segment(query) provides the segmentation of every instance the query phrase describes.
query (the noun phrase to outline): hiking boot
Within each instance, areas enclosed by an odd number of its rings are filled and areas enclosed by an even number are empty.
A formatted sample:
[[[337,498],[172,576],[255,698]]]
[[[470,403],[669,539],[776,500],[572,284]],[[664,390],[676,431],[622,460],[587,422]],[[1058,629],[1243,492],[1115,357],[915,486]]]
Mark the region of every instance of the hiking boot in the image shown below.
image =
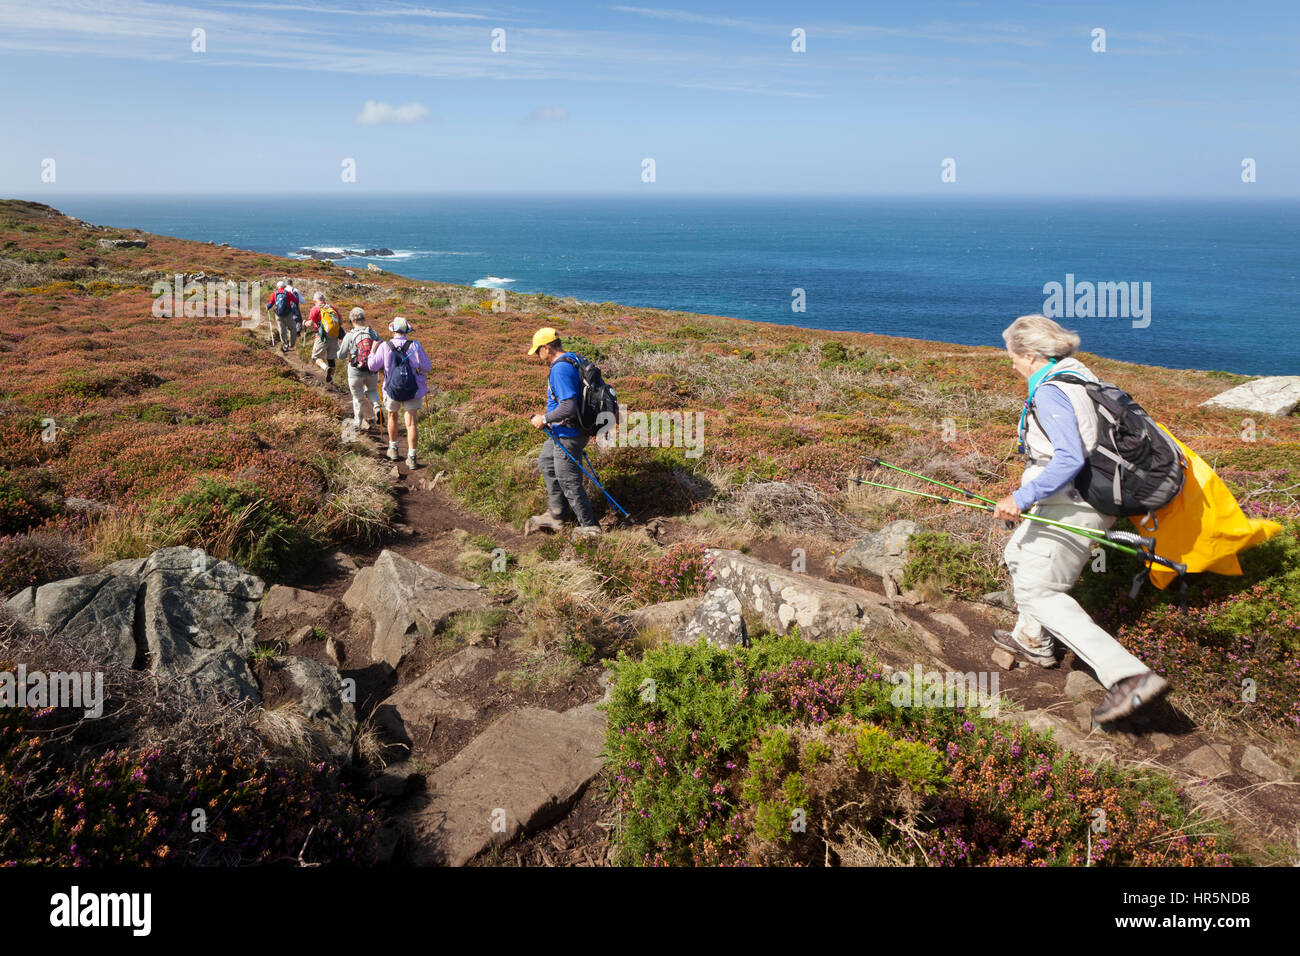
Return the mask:
[[[534,531],[548,531],[557,533],[563,530],[565,522],[548,512],[528,518],[524,524],[523,532],[525,536]]]
[[[603,530],[599,524],[585,525],[576,527],[573,532],[573,537],[577,538],[597,536],[603,534]]]
[[[1140,708],[1154,701],[1169,690],[1169,683],[1159,675],[1150,671],[1120,680],[1109,689],[1101,704],[1091,712],[1095,724],[1108,723],[1130,715]]]
[[[1051,646],[1045,647],[1036,647],[1022,643],[1012,631],[995,629],[993,633],[993,643],[997,646],[1012,653],[1021,659],[1045,668],[1054,667],[1057,663],[1054,650]]]
[[[395,462],[400,460],[400,456],[396,442],[390,442],[388,447],[387,454],[388,459]]]
[[[417,466],[416,453],[412,452],[407,457],[406,462],[408,469],[414,470]]]

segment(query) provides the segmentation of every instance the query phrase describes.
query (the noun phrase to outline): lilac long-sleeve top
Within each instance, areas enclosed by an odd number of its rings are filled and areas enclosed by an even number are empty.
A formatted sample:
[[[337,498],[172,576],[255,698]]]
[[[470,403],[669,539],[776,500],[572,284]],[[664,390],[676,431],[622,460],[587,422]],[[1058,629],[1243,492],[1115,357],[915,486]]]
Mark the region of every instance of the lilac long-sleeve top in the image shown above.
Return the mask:
[[[373,372],[384,371],[386,379],[396,358],[393,346],[401,347],[407,340],[402,334],[395,334],[392,339],[386,341],[372,351],[367,363],[369,370]],[[423,398],[428,392],[426,376],[432,369],[431,360],[417,341],[411,339],[411,344],[407,352],[407,356],[416,375],[418,386],[415,398]]]
[[[1014,491],[1012,496],[1018,508],[1025,511],[1033,504],[1054,494],[1072,482],[1084,466],[1085,458],[1083,443],[1074,409],[1068,397],[1061,388],[1048,382],[1040,385],[1033,396],[1039,424],[1053,446],[1053,457],[1044,469],[1033,479]]]

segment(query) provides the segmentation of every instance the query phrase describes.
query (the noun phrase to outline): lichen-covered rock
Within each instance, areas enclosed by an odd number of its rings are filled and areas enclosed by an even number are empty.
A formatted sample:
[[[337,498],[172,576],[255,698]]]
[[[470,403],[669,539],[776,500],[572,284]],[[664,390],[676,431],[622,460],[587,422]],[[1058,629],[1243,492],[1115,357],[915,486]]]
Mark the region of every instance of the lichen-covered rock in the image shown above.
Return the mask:
[[[1300,375],[1262,377],[1241,384],[1202,403],[1206,407],[1222,408],[1278,416],[1290,415],[1300,404]]]
[[[716,585],[733,591],[743,607],[760,617],[775,631],[786,632],[797,626],[802,637],[813,640],[829,639],[872,624],[900,631],[910,629],[888,606],[885,598],[858,588],[826,581],[770,564],[736,551],[712,549],[707,552]]]
[[[694,614],[678,634],[677,643],[694,644],[702,637],[716,647],[726,648],[748,644],[748,640],[742,605],[734,591],[725,587],[715,587],[707,593],[699,603]]]
[[[96,573],[25,589],[10,600],[7,607],[43,633],[75,642],[97,656],[117,660],[127,666],[143,666],[160,677],[176,681],[192,694],[217,693],[256,701],[260,695],[247,664],[256,640],[254,621],[265,583],[229,562],[215,560],[200,549],[173,547],[157,550],[146,559],[130,559],[112,563]]]
[[[908,539],[916,530],[916,524],[910,520],[900,519],[888,523],[877,531],[866,534],[856,542],[836,560],[836,570],[860,570],[888,579],[901,586],[905,567],[908,559],[907,548]]]

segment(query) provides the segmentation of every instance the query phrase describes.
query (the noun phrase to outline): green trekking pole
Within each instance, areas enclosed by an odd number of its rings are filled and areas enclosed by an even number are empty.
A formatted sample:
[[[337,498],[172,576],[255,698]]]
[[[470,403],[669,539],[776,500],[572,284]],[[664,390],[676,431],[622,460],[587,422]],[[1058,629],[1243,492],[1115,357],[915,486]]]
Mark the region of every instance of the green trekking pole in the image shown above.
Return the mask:
[[[1098,530],[1079,527],[1025,512],[1021,514],[1021,518],[1075,533],[1121,552],[1132,554],[1150,562],[1170,568],[1180,575],[1186,574],[1186,566],[1154,554],[1155,539],[1141,536],[1130,532],[1116,531],[1103,532]],[[945,496],[927,493],[853,477],[849,479],[857,483],[938,501],[947,504],[955,504],[991,513],[996,503],[988,499],[981,499],[982,503],[966,501]]]
[[[995,500],[971,492],[966,489],[893,465],[878,458],[866,458],[866,462],[873,466],[882,466],[932,484],[958,492],[971,499],[991,505],[997,505]],[[1135,539],[1144,545],[1154,546],[1154,539],[1142,538],[1127,532],[1105,532],[1095,529],[1072,525],[1036,516],[1022,515],[1022,517],[1030,518],[1082,535],[1100,539],[1105,538],[1110,534],[1126,536],[1117,540]],[[966,502],[956,502],[960,504],[966,504]]]

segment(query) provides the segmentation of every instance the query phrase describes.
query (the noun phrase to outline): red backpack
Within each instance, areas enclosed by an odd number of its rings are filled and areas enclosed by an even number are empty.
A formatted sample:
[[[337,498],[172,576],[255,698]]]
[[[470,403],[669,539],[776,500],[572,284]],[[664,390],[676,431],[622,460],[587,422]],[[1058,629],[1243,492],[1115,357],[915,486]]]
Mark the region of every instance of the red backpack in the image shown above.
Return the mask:
[[[375,344],[379,341],[379,337],[373,328],[367,328],[367,335],[355,341],[352,347],[349,360],[351,365],[359,370],[368,371],[368,361]]]

